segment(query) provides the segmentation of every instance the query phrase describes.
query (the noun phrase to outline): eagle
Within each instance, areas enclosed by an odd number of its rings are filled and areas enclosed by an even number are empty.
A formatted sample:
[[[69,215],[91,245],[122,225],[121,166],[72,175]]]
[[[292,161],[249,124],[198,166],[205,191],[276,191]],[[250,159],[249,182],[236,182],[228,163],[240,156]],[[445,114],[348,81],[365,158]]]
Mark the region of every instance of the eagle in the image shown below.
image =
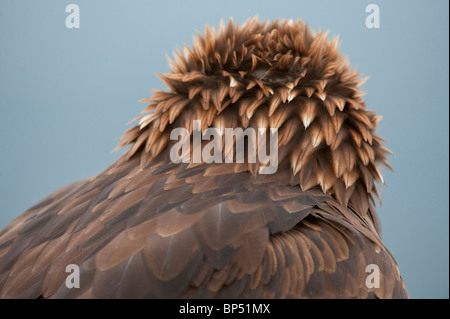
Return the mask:
[[[193,45],[175,50],[168,74],[157,74],[169,89],[152,91],[152,96],[141,101],[147,104],[136,124],[123,134],[118,146],[127,148],[112,165],[96,175],[61,188],[17,217],[0,232],[0,298],[407,298],[408,294],[396,261],[381,240],[380,225],[375,208],[383,180],[381,168],[391,168],[387,159],[390,152],[376,130],[381,117],[366,109],[361,86],[365,80],[339,51],[339,37],[328,38],[328,32],[314,32],[301,20],[260,21],[256,16],[242,24],[222,21],[218,29],[206,25],[204,34],[194,37]],[[260,159],[268,154],[264,143],[272,138],[276,145],[275,165]],[[78,269],[79,286],[68,285],[68,265]],[[248,132],[252,129],[256,132],[274,132],[255,141]],[[227,128],[237,132],[226,142],[221,137]],[[186,132],[183,137],[173,135],[175,128]],[[206,136],[207,129],[215,129],[218,134]],[[238,144],[243,141],[242,154],[237,154]],[[258,155],[258,161],[250,161],[252,152]],[[192,158],[202,150],[200,160]]]

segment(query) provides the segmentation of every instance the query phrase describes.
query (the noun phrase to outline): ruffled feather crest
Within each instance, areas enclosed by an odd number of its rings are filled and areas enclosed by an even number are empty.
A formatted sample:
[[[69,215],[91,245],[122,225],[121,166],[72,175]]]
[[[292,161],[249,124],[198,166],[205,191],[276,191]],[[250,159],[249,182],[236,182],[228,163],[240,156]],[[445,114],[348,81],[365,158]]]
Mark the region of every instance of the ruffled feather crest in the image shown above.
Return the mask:
[[[339,53],[338,39],[334,36],[329,42],[327,33],[322,32],[314,33],[300,20],[261,22],[255,17],[241,26],[230,21],[226,27],[222,20],[218,32],[207,25],[204,36],[198,34],[191,48],[187,47],[176,52],[174,61],[170,61],[171,73],[159,76],[171,90],[167,91],[156,90],[151,98],[142,100],[150,104],[139,118],[139,123],[124,134],[118,146],[133,144],[125,153],[126,158],[140,154],[148,161],[157,156],[170,145],[170,133],[173,128],[183,127],[192,133],[193,120],[202,120],[202,129],[213,127],[223,128],[276,127],[279,131],[278,139],[280,161],[289,161],[291,184],[298,184],[303,189],[321,187],[324,192],[333,196],[343,205],[350,205],[364,216],[370,214],[369,209],[373,202],[372,193],[379,197],[375,182],[384,182],[378,168],[380,164],[391,168],[385,156],[391,152],[383,146],[384,140],[375,133],[381,117],[367,110],[360,87],[365,80],[349,64],[346,58]],[[255,175],[257,170],[249,163],[248,170]]]

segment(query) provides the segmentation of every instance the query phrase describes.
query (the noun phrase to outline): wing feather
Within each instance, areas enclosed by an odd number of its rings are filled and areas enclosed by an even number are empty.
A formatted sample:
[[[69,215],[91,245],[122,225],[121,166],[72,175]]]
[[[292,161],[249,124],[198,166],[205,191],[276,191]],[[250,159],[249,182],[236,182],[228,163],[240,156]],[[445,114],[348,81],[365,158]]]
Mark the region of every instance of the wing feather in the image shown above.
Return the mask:
[[[249,178],[249,173],[238,169],[224,170],[218,165],[199,166],[188,168],[155,159],[155,164],[141,168],[139,158],[132,163],[126,162],[113,166],[97,177],[61,191],[33,208],[18,219],[19,224],[8,228],[0,235],[0,289],[2,297],[77,297],[100,298],[234,297],[265,298],[342,297],[392,296],[395,291],[402,296],[406,295],[398,270],[389,265],[385,265],[384,283],[393,292],[369,291],[358,281],[365,278],[364,263],[393,263],[392,257],[362,221],[328,195],[315,188],[307,190],[285,184],[284,174]],[[65,267],[72,263],[79,264],[84,288],[77,291],[65,288]],[[353,196],[350,202],[364,210],[366,203]],[[309,179],[303,169],[302,177],[305,181]],[[43,231],[45,225],[50,225],[51,231]],[[350,165],[347,154],[342,160]],[[374,254],[375,249],[381,250],[382,254]],[[357,191],[365,191],[362,185]]]

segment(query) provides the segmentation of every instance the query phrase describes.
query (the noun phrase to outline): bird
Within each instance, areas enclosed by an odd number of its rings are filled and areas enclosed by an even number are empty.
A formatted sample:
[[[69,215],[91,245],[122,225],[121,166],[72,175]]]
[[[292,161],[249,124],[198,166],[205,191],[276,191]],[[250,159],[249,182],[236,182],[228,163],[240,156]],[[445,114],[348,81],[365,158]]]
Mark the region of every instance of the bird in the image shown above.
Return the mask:
[[[361,87],[366,80],[340,51],[339,38],[323,31],[314,31],[302,20],[260,20],[257,16],[240,23],[221,21],[217,29],[207,25],[203,34],[197,32],[192,45],[175,50],[173,59],[169,58],[170,73],[157,75],[168,88],[164,90],[153,90],[151,96],[140,101],[148,105],[134,121],[139,121],[122,135],[117,147],[125,150],[115,162],[95,176],[75,182],[58,190],[24,212],[0,231],[0,298],[312,298],[316,299],[377,298],[408,298],[408,293],[396,261],[381,239],[380,223],[375,208],[383,183],[382,168],[392,169],[387,158],[391,153],[376,130],[382,117],[367,109]],[[268,152],[262,143],[269,141],[276,143],[275,166],[259,158]],[[78,268],[79,286],[67,285],[69,264]],[[274,132],[255,142],[251,137],[251,129],[257,132]],[[227,128],[238,133],[227,142],[222,138]],[[238,142],[244,141],[243,155],[237,155]],[[187,134],[181,138],[172,133],[178,128]],[[215,129],[216,135],[205,136],[207,129]],[[259,160],[250,161],[253,151]],[[194,154],[202,155],[194,161]]]

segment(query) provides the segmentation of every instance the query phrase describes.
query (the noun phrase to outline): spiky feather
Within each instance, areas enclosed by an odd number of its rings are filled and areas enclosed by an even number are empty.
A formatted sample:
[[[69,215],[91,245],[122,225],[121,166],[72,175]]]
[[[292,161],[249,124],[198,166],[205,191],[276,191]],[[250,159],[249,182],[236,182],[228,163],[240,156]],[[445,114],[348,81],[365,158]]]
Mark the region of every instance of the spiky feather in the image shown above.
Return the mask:
[[[369,191],[363,201],[371,201],[376,188],[373,183],[380,180],[379,174],[366,175],[375,170],[366,168],[381,164],[389,166],[385,156],[389,151],[380,144],[373,145],[379,120],[372,111],[367,111],[360,86],[367,80],[349,66],[348,60],[339,53],[337,38],[328,41],[327,33],[321,32],[315,34],[299,20],[292,24],[278,21],[262,22],[255,20],[236,27],[231,20],[226,28],[223,22],[217,32],[211,27],[206,28],[204,37],[199,35],[192,48],[182,52],[175,52],[175,62],[171,63],[172,74],[158,75],[171,88],[170,92],[157,91],[152,98],[146,100],[155,111],[140,118],[139,129],[133,128],[126,132],[119,145],[136,144],[126,152],[128,157],[140,153],[138,145],[143,144],[139,137],[144,134],[149,136],[145,153],[152,149],[153,144],[158,144],[153,152],[156,156],[169,139],[159,140],[160,134],[148,134],[148,131],[169,131],[177,125],[186,125],[191,116],[189,110],[200,104],[204,110],[198,109],[199,119],[205,119],[208,126],[224,117],[237,116],[240,127],[248,127],[250,118],[260,113],[269,118],[270,126],[283,130],[285,126],[292,137],[282,143],[282,151],[289,154],[293,174],[302,174],[302,166],[309,156],[325,157],[328,165],[319,166],[315,172],[316,184],[325,192],[340,200],[349,196],[342,194],[335,194],[341,190],[336,185],[337,181],[343,181],[347,190],[350,185],[363,185]],[[324,176],[334,171],[334,183],[320,183]],[[285,120],[296,118],[302,121],[295,127]],[[317,146],[325,142],[325,151]],[[312,138],[312,144],[305,141]],[[365,209],[367,205],[357,205]],[[231,112],[223,113],[225,109]],[[367,212],[357,212],[363,215]]]

